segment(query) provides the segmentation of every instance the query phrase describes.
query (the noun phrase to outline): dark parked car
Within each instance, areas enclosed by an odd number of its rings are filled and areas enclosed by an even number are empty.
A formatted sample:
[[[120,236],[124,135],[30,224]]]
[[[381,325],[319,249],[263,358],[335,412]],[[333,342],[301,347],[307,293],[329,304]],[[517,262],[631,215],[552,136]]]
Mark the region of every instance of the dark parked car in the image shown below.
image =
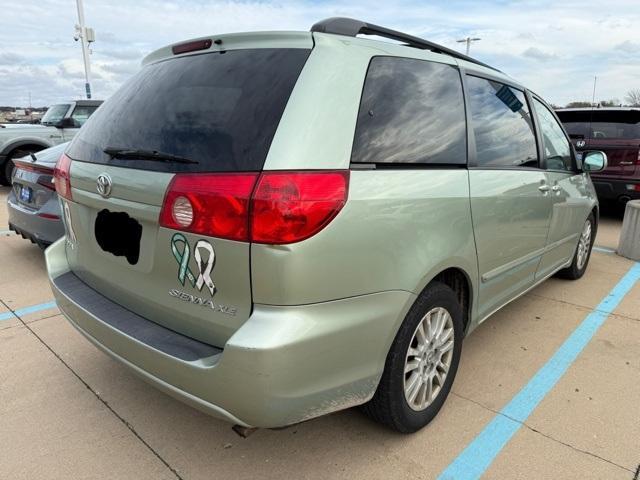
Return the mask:
[[[15,168],[13,176],[13,185],[8,197],[7,204],[9,216],[9,228],[13,231],[44,249],[64,234],[64,228],[61,218],[61,211],[53,180],[55,165],[67,146],[68,142],[61,144],[15,160]]]
[[[600,200],[612,200],[624,203],[631,199],[640,199],[640,108],[575,108],[573,109],[561,109],[556,112],[568,133],[578,152],[586,150],[600,150],[606,152],[608,159],[608,165],[605,170],[592,174],[591,177]]]

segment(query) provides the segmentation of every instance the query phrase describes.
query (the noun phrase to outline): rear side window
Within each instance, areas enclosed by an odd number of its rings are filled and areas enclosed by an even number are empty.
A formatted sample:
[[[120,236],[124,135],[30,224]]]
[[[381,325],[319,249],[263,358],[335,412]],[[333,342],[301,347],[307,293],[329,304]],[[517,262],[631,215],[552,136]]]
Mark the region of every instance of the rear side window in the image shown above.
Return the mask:
[[[469,99],[475,138],[478,166],[499,167],[516,167],[520,166],[533,167],[538,167],[536,143],[530,112],[523,92],[503,84],[494,81],[472,76],[468,76]]]
[[[363,90],[356,128],[351,161],[355,163],[462,164],[466,164],[466,129],[463,96],[459,71],[450,65],[420,60],[394,57],[374,57],[370,63]]]
[[[572,171],[571,147],[559,123],[549,109],[542,103],[534,98],[535,110],[540,121],[540,129],[543,139],[546,164],[546,169]]]
[[[576,139],[601,139],[624,140],[635,140],[640,139],[640,110],[595,110],[569,111],[560,111],[556,112],[563,123],[570,137]]]
[[[67,153],[74,160],[159,171],[182,172],[258,171],[262,169],[270,145],[287,102],[310,51],[306,49],[246,49],[179,57],[146,66],[109,99],[89,118],[72,143]],[[103,152],[106,147],[156,151],[193,160],[198,164],[173,163],[136,159],[112,158]]]

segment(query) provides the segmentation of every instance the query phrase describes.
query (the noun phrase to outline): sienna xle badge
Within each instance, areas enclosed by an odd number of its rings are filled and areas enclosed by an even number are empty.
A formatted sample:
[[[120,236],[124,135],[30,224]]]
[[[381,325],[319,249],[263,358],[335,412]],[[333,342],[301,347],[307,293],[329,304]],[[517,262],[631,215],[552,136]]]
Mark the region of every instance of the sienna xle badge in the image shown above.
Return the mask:
[[[242,427],[282,427],[359,404],[374,419],[402,432],[416,431],[436,416],[451,388],[461,355],[463,338],[493,312],[555,273],[575,280],[585,273],[597,227],[599,206],[587,171],[604,168],[606,158],[601,152],[587,152],[579,161],[554,113],[542,99],[506,75],[475,60],[422,39],[350,19],[335,18],[318,23],[308,32],[263,32],[213,36],[159,49],[144,60],[142,69],[93,115],[59,160],[55,185],[62,201],[67,235],[47,250],[48,273],[59,307],[71,323],[94,344],[164,391],[204,411]],[[402,45],[356,37],[363,32],[402,41]]]

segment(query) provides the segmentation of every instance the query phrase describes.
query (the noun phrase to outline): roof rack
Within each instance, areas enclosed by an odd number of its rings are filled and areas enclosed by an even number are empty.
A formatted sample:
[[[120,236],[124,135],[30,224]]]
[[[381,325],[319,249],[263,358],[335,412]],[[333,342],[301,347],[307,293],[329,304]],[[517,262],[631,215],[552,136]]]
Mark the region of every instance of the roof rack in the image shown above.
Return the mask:
[[[344,17],[332,17],[316,23],[311,27],[311,32],[315,32],[335,34],[355,37],[359,34],[370,35],[374,35],[403,42],[408,46],[432,51],[470,62],[499,72],[499,70],[480,61],[451,49],[415,36],[358,20]]]

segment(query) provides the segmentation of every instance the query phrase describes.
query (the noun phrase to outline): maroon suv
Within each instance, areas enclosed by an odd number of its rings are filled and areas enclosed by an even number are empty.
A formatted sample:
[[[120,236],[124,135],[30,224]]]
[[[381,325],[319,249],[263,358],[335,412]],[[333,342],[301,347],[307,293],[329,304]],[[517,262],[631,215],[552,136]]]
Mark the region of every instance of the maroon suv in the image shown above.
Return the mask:
[[[578,152],[586,150],[600,150],[606,152],[608,159],[608,167],[602,171],[591,175],[600,200],[616,200],[624,203],[631,199],[640,199],[640,108],[582,108],[560,109],[556,112],[566,129]]]

